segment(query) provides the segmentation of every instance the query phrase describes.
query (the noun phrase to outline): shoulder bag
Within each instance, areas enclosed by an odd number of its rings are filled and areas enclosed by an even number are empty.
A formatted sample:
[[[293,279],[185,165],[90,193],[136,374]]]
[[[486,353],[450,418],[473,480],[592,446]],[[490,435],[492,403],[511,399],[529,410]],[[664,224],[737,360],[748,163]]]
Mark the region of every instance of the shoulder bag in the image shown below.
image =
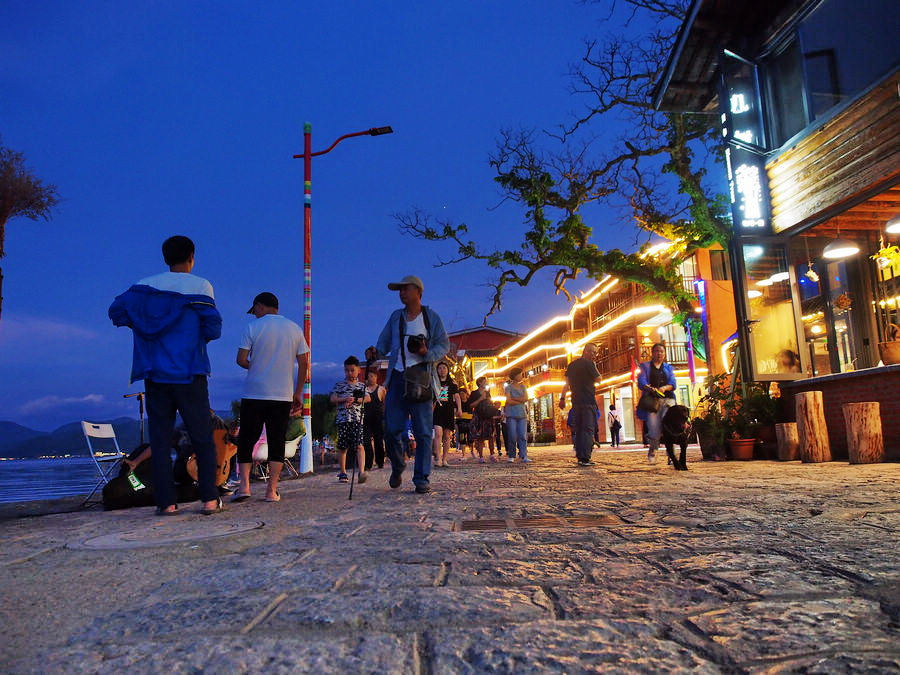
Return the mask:
[[[431,362],[423,362],[407,367],[405,346],[406,342],[405,331],[406,327],[405,310],[401,310],[400,341],[401,356],[404,368],[403,374],[404,378],[404,398],[410,402],[419,403],[431,401],[433,396]],[[431,330],[426,307],[422,305],[423,318],[426,330],[431,338]]]

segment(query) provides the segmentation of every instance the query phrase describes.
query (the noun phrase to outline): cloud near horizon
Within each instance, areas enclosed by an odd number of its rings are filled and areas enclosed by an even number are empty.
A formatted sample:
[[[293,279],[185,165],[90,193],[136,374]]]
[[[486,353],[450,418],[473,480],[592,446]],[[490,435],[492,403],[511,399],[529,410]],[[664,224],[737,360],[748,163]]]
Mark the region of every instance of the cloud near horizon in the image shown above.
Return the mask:
[[[63,397],[55,395],[50,395],[31,400],[21,405],[19,409],[20,414],[29,415],[46,411],[55,408],[72,405],[97,404],[106,403],[105,395],[92,393],[79,397]]]
[[[35,340],[42,338],[57,341],[88,341],[95,340],[100,336],[98,332],[77,324],[56,320],[23,315],[4,316],[3,322],[0,326],[0,344],[7,346],[13,346],[17,343],[33,344]]]

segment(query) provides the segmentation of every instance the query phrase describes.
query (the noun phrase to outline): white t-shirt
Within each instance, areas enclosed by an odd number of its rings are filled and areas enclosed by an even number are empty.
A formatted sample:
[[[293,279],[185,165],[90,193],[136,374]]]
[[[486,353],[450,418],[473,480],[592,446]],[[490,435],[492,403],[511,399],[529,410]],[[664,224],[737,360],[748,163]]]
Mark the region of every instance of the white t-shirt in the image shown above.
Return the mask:
[[[204,295],[214,298],[212,285],[205,279],[189,273],[169,272],[162,273],[139,280],[138,285],[147,285],[160,290],[175,292],[190,295]]]
[[[292,401],[294,391],[294,369],[296,365],[296,357],[309,351],[301,329],[297,324],[280,315],[268,314],[260,318],[251,320],[244,330],[241,338],[240,349],[249,350],[250,367],[246,379],[243,397],[250,399],[284,401]]]
[[[425,326],[424,317],[424,309],[422,309],[419,314],[414,320],[406,322],[405,335],[400,336],[403,343],[403,349],[406,354],[406,365],[411,366],[415,365],[424,361],[423,357],[417,354],[410,353],[406,348],[407,341],[409,336],[414,336],[423,335],[427,338],[428,332]],[[404,370],[402,352],[399,356],[395,365],[395,370],[400,371]]]

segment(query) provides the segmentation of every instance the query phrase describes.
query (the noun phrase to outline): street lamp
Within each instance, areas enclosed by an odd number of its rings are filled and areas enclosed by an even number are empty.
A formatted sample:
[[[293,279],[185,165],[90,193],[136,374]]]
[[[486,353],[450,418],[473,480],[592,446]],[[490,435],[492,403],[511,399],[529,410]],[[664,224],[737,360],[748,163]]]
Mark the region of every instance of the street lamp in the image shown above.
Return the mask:
[[[307,373],[303,391],[303,407],[302,414],[307,433],[302,440],[300,450],[300,473],[312,473],[311,378],[312,365],[311,338],[311,158],[329,152],[343,140],[350,137],[367,135],[376,136],[393,133],[392,127],[388,126],[371,128],[367,130],[343,135],[336,139],[326,150],[311,152],[311,122],[304,123],[304,153],[292,156],[294,158],[304,158],[304,313],[303,326],[305,339],[309,348]]]

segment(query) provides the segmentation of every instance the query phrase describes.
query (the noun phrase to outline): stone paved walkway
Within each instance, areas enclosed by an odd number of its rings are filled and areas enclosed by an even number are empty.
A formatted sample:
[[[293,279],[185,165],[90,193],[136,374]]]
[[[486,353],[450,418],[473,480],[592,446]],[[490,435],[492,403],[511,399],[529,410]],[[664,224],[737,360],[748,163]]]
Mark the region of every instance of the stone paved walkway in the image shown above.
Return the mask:
[[[532,448],[533,464],[463,464],[435,471],[431,495],[415,495],[408,481],[399,492],[387,489],[388,470],[376,471],[348,503],[347,489],[328,474],[283,483],[283,502],[273,505],[254,499],[208,519],[188,512],[175,518],[156,518],[150,509],[49,515],[0,521],[0,591],[3,627],[0,666],[4,672],[243,672],[502,673],[606,671],[797,672],[886,672],[900,670],[899,464],[691,463],[687,473],[645,464],[643,453],[601,453],[596,468],[576,469],[570,449]],[[494,529],[467,529],[472,519]]]

